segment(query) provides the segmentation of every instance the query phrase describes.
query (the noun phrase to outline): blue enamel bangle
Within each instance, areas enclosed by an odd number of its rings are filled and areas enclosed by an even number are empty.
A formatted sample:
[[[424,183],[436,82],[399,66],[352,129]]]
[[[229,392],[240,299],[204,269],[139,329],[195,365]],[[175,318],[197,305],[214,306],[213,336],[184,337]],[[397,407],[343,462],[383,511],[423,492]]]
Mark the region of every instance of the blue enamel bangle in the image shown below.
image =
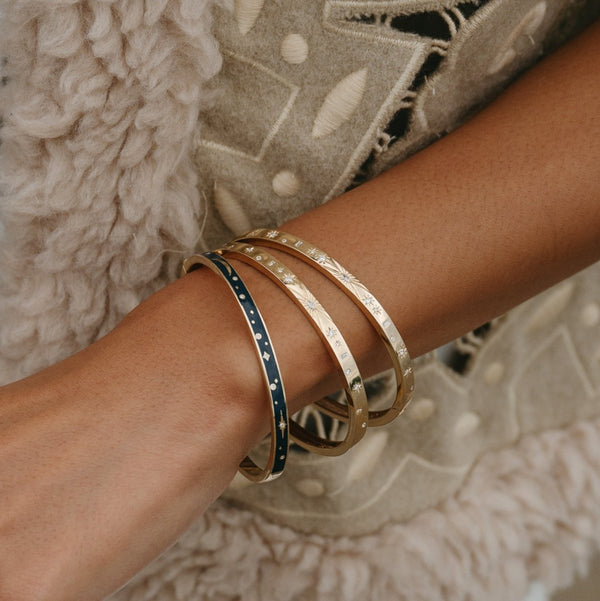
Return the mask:
[[[260,359],[260,365],[270,400],[271,418],[270,451],[266,467],[262,469],[248,456],[239,465],[239,471],[249,479],[255,482],[264,482],[272,480],[280,476],[284,469],[288,452],[289,443],[288,438],[289,423],[284,386],[275,353],[264,321],[251,295],[239,275],[230,263],[220,255],[213,252],[206,252],[188,257],[182,263],[181,276],[203,265],[208,267],[224,279],[233,293],[238,303],[242,309]]]
[[[317,454],[335,456],[343,454],[360,441],[365,434],[367,426],[368,404],[363,382],[358,366],[346,341],[329,314],[308,288],[289,267],[280,262],[263,248],[256,247],[240,242],[231,242],[214,251],[229,254],[259,270],[280,287],[300,309],[312,325],[323,342],[332,360],[337,366],[337,371],[343,382],[346,401],[345,405],[339,405],[344,412],[346,426],[343,439],[337,440],[324,438],[304,428],[297,421],[290,420],[290,436],[293,442],[307,450]],[[319,402],[314,403],[321,409]]]

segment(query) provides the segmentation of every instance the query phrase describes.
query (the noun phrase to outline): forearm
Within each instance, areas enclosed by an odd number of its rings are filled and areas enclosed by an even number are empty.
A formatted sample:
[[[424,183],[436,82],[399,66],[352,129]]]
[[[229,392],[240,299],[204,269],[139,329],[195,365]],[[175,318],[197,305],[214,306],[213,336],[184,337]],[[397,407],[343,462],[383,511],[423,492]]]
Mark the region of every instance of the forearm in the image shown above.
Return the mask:
[[[252,405],[231,376],[232,366],[222,358],[219,338],[208,338],[221,316],[232,313],[231,328],[237,328],[234,300],[209,287],[199,303],[185,304],[185,295],[172,295],[168,286],[139,305],[115,329],[89,347],[32,376],[0,388],[0,601],[47,601],[100,600],[120,586],[165,549],[198,517],[229,483],[246,452],[262,436],[266,421],[259,402]],[[232,342],[231,333],[223,325],[223,341]]]
[[[395,321],[413,356],[421,355],[479,325],[600,258],[600,197],[597,162],[600,156],[600,117],[597,99],[600,88],[600,76],[596,63],[600,45],[600,24],[591,29],[526,74],[491,105],[458,130],[380,176],[308,213],[281,225],[281,229],[300,236],[328,252],[369,287]],[[325,348],[305,318],[281,291],[253,268],[231,258],[246,280],[267,320],[284,373],[286,385],[295,407],[312,399],[316,393],[341,387]],[[333,316],[359,360],[364,376],[386,369],[389,361],[383,345],[356,307],[339,290],[311,268],[288,255],[272,251],[304,280]],[[199,272],[194,277],[207,277]]]

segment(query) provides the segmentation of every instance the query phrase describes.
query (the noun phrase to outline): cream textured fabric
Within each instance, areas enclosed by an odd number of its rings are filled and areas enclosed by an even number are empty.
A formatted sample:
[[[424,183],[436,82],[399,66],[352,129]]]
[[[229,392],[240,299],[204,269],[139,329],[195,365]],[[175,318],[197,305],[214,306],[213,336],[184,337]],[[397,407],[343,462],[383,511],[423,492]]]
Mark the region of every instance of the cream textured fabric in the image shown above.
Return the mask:
[[[7,83],[1,99],[6,121],[2,131],[2,213],[5,235],[1,243],[0,336],[0,381],[4,383],[25,376],[82,348],[114,327],[119,320],[145,297],[174,278],[182,255],[191,252],[197,243],[203,210],[191,155],[192,136],[199,111],[212,99],[202,84],[222,66],[214,38],[210,34],[212,0],[154,0],[146,6],[143,0],[112,1],[12,0],[5,3],[2,41]]]
[[[103,335],[141,300],[175,277],[180,258],[195,249],[211,248],[252,227],[274,226],[321,203],[395,163],[458,124],[473,107],[489,99],[545,49],[549,39],[580,15],[583,4],[560,0],[441,1],[239,0],[235,3],[194,0],[12,0],[3,4],[2,52],[5,57],[0,156],[4,234],[0,248],[0,383],[7,383],[61,359]],[[486,337],[469,335],[457,345],[472,357],[466,372],[458,375],[431,355],[418,361],[416,398],[407,412],[390,427],[374,431],[351,453],[334,461],[299,454],[282,480],[263,486],[234,485],[186,535],[114,597],[120,600],[340,599],[431,600],[519,598],[533,577],[552,587],[567,584],[600,541],[600,265],[595,265],[498,319]],[[428,13],[437,25],[436,37],[415,32],[415,15]],[[389,393],[385,375],[372,383],[382,397]]]
[[[368,536],[329,538],[318,535],[302,536],[290,529],[277,526],[252,513],[219,503],[209,510],[180,540],[125,587],[110,601],[298,601],[302,600],[321,601],[464,601],[469,600],[502,601],[523,599],[530,579],[539,579],[550,590],[570,584],[576,572],[584,572],[590,555],[600,539],[600,420],[524,437],[517,445],[485,456],[474,468],[458,493],[434,509],[425,510],[405,524],[391,523]]]

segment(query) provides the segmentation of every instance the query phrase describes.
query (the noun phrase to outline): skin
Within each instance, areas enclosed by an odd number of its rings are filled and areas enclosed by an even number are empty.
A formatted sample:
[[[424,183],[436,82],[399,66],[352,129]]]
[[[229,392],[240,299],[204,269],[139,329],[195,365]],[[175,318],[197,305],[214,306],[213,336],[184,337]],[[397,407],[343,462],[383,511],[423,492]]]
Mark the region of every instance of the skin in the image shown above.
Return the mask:
[[[92,601],[106,597],[174,542],[226,487],[240,461],[268,430],[268,406],[252,342],[241,313],[222,280],[205,268],[172,283],[139,305],[113,331],[84,350],[32,376],[0,388],[0,601]],[[600,259],[600,194],[598,180],[600,149],[599,71],[600,27],[598,23],[526,74],[469,123],[370,182],[280,226],[326,250],[368,286],[396,323],[413,357],[425,353],[500,314],[542,290]],[[292,411],[340,388],[331,360],[311,326],[278,287],[249,266],[232,259],[262,311],[277,354]],[[390,365],[382,344],[352,302],[309,266],[285,254],[272,252],[290,266],[330,311],[355,354],[364,377],[378,372]]]

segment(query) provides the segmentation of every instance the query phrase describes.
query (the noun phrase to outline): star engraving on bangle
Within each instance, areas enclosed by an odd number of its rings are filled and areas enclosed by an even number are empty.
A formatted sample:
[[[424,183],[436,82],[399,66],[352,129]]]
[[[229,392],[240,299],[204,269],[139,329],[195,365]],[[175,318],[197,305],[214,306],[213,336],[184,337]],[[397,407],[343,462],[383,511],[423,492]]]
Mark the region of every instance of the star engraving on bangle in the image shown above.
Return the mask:
[[[331,269],[331,271],[334,276],[345,284],[349,285],[352,284],[356,285],[360,285],[359,280],[349,272],[347,271],[338,264],[335,264]]]
[[[302,306],[308,309],[312,312],[322,309],[318,301],[312,294],[309,290],[305,288],[301,288],[296,295]]]

